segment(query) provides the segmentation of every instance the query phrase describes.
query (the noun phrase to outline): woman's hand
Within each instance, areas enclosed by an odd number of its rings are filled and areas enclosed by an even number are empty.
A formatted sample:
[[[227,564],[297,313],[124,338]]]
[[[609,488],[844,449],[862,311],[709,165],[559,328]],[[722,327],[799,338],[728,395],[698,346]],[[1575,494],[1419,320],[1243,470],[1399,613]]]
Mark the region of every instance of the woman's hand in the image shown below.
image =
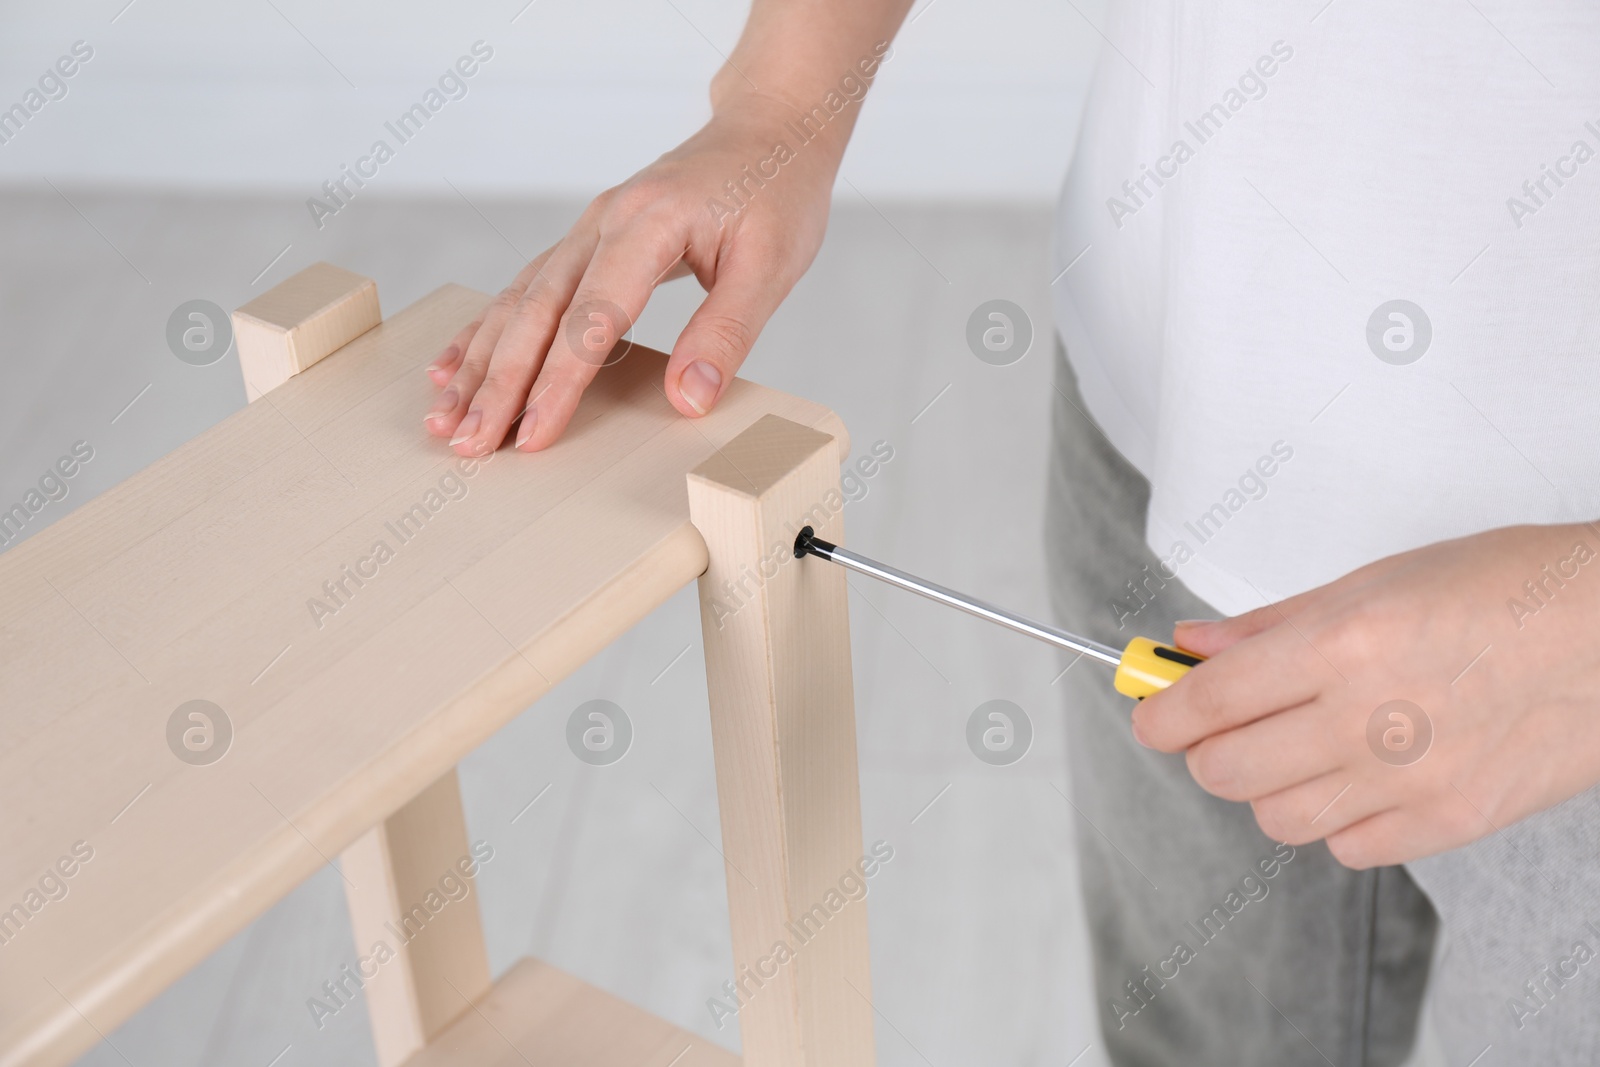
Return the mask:
[[[1142,702],[1132,716],[1136,738],[1161,751],[1184,752],[1196,783],[1218,797],[1251,803],[1261,829],[1273,839],[1299,845],[1324,838],[1340,863],[1358,868],[1403,862],[1466,844],[1600,783],[1600,530],[1589,524],[1499,529],[1390,557],[1298,597],[1220,622],[1180,624],[1174,638],[1183,647],[1210,658],[1167,690]]]
[[[424,425],[462,455],[482,455],[497,447],[520,416],[516,448],[535,452],[557,440],[614,343],[636,322],[656,284],[692,272],[709,293],[676,342],[665,372],[664,395],[686,417],[708,413],[740,366],[764,324],[813,259],[823,237],[832,185],[845,139],[843,135],[798,144],[785,127],[800,111],[772,96],[750,92],[718,108],[713,119],[689,140],[592,202],[565,237],[530,263],[478,318],[455,337],[427,371],[441,390]],[[790,144],[787,161],[773,160],[777,142]]]

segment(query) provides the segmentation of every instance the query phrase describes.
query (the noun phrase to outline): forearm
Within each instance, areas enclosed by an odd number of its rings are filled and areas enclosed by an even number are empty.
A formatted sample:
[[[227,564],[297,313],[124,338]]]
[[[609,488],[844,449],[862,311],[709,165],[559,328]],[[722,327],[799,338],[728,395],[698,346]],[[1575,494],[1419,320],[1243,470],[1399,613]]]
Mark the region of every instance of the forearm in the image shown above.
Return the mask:
[[[882,56],[907,14],[913,0],[755,0],[738,44],[711,83],[713,111],[720,114],[743,106],[769,107],[795,120],[819,107],[828,113],[828,122],[815,124],[822,130],[805,143],[827,152],[835,164],[841,156],[857,118],[865,91],[874,79]],[[785,139],[782,127],[773,130],[774,141]],[[837,111],[829,106],[830,93],[834,105],[845,102]]]

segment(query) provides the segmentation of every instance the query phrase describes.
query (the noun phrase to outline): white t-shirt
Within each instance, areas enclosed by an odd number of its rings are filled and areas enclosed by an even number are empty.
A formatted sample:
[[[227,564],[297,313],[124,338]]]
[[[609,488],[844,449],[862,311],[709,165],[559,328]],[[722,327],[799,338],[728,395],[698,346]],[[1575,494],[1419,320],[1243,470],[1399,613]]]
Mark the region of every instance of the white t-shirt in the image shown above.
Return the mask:
[[[1120,451],[1152,481],[1147,543],[1199,595],[1229,614],[1320,585],[1379,557],[1491,527],[1600,518],[1600,4],[1529,0],[1510,6],[1424,0],[1263,3],[1110,0],[1103,49],[1059,213],[1053,274],[1057,322],[1091,412]]]

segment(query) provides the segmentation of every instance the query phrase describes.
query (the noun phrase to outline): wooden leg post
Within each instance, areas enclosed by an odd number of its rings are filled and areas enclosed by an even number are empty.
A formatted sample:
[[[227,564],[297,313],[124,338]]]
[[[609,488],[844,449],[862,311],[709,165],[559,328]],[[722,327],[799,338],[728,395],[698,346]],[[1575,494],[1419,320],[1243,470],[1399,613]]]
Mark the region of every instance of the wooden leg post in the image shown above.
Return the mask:
[[[396,1067],[421,1049],[490,988],[490,977],[480,920],[475,876],[479,860],[467,838],[456,772],[452,769],[401,809],[353,843],[341,856],[358,958],[367,959],[362,990],[371,1019],[380,1067]],[[381,942],[393,956],[377,963],[375,947]]]
[[[825,540],[842,540],[839,446],[831,435],[767,414],[688,476],[689,513],[708,545],[709,566],[699,583],[737,991],[745,1067],[872,1067],[874,1055],[865,901],[845,894],[857,884],[863,854],[845,575],[841,568],[794,558],[792,548],[798,529],[809,523]]]
[[[379,324],[382,318],[375,281],[327,263],[317,263],[295,274],[236,310],[231,318],[248,400],[253,401]]]

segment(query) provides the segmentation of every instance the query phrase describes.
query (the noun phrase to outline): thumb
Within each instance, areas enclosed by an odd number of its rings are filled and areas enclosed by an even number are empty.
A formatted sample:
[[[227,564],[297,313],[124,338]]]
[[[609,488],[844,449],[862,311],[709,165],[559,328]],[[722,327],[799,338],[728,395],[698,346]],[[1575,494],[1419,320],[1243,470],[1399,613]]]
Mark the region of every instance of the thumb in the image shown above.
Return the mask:
[[[1213,621],[1187,620],[1175,624],[1174,642],[1184,649],[1206,657],[1214,656],[1237,643],[1280,624],[1322,601],[1335,591],[1333,585],[1325,585],[1235,616]]]
[[[1331,582],[1239,615],[1215,621],[1194,620],[1180,621],[1174,627],[1174,641],[1180,648],[1210,658],[1235,644],[1346,594],[1359,591],[1364,586],[1382,578],[1404,566],[1410,554],[1401,554],[1376,561]]]
[[[1175,623],[1173,642],[1182,649],[1208,658],[1216,655],[1236,643],[1281,623],[1287,605],[1271,604],[1242,614],[1219,620],[1186,620]]]
[[[1176,622],[1173,642],[1183,649],[1210,658],[1237,643],[1278,625],[1326,601],[1342,590],[1339,582],[1315,588],[1280,601],[1274,602],[1241,614],[1218,620],[1188,620]]]
[[[752,345],[785,292],[774,290],[772,281],[760,272],[728,264],[676,341],[665,374],[665,392],[670,402],[685,416],[697,417],[710,412],[750,352]]]

